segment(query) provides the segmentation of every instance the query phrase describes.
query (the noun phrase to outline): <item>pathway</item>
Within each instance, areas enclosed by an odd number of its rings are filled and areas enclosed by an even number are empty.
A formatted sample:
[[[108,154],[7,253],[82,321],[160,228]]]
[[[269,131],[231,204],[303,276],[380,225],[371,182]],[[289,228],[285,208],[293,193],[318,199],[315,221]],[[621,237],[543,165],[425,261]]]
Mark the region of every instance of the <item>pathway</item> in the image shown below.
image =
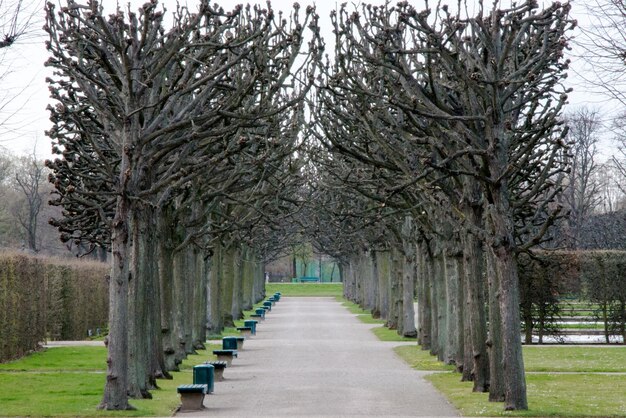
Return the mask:
[[[225,381],[215,383],[215,392],[205,397],[206,410],[196,413],[177,413],[182,417],[207,416],[243,416],[247,417],[270,416],[458,416],[458,412],[422,377],[427,373],[411,369],[391,350],[396,344],[379,341],[369,330],[372,326],[361,322],[333,298],[295,297],[282,297],[258,326],[257,335],[248,340],[231,367],[225,370]]]

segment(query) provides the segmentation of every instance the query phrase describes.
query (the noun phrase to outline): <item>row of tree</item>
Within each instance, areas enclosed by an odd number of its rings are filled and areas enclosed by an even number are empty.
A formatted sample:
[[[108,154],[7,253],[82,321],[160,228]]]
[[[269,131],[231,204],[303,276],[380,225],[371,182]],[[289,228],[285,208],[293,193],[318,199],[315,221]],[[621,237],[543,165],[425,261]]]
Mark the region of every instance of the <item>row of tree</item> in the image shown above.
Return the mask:
[[[238,6],[229,11],[202,1],[194,11],[180,5],[173,11],[171,27],[165,28],[165,12],[152,0],[135,12],[118,9],[107,18],[97,0],[83,5],[70,1],[58,10],[51,2],[46,7],[47,45],[54,76],[48,79],[55,105],[50,107],[52,127],[48,133],[60,158],[48,162],[57,195],[52,203],[63,208],[63,217],[53,221],[62,233],[61,240],[108,248],[112,254],[107,380],[101,409],[132,409],[127,397],[148,397],[158,377],[166,377],[187,353],[204,344],[207,331],[218,331],[263,297],[263,262],[277,255],[288,231],[278,225],[294,211],[300,166],[298,133],[303,115],[302,99],[312,84],[322,47],[314,9],[295,6],[288,16],[268,8]]]
[[[322,230],[317,244],[341,260],[347,282],[346,295],[387,313],[387,320],[408,336],[416,333],[420,344],[446,362],[456,364],[466,380],[474,380],[474,391],[489,391],[491,401],[504,401],[506,410],[528,408],[520,336],[519,288],[516,255],[542,243],[549,229],[559,217],[563,208],[556,199],[568,165],[567,129],[561,117],[569,90],[562,85],[570,62],[563,57],[568,44],[568,31],[576,25],[569,17],[570,5],[557,3],[540,10],[534,1],[525,1],[504,9],[479,6],[473,17],[445,5],[421,11],[404,2],[379,6],[364,5],[357,13],[343,7],[332,16],[336,38],[335,63],[327,65],[313,101],[315,123],[310,132],[324,147],[314,150],[319,173],[310,186],[316,197],[313,212],[320,214],[312,228]],[[419,310],[417,330],[411,328],[413,295],[416,289]]]
[[[63,241],[112,251],[108,372],[102,409],[130,409],[127,396],[143,397],[187,353],[203,343],[206,332],[228,323],[262,295],[261,265],[302,236],[311,236],[317,248],[340,261],[348,297],[365,302],[406,335],[417,335],[420,344],[444,360],[456,364],[477,391],[489,391],[491,400],[504,401],[506,410],[528,408],[521,348],[517,257],[555,235],[552,227],[563,214],[563,192],[573,155],[562,115],[569,91],[563,84],[570,62],[564,58],[570,30],[576,26],[568,4],[556,3],[542,10],[531,0],[505,8],[479,6],[475,15],[443,5],[420,12],[406,2],[349,10],[345,5],[331,15],[335,37],[334,62],[321,63],[323,46],[314,9],[295,5],[289,17],[261,7],[240,6],[229,12],[201,1],[196,12],[177,6],[169,30],[155,0],[148,2],[136,12],[118,10],[107,18],[96,0],[83,5],[70,0],[58,12],[53,4],[46,5],[46,31],[54,76],[49,79],[52,96],[50,137],[58,158],[48,163],[62,217],[55,220]],[[412,325],[413,294],[417,293],[420,323]],[[306,141],[298,136],[308,114]]]

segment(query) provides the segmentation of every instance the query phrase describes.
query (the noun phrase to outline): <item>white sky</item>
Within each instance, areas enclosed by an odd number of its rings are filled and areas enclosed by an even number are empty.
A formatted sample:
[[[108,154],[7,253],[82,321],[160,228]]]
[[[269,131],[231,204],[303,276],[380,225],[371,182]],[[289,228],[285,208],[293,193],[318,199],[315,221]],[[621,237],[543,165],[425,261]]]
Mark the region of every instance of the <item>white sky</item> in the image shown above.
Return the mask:
[[[9,71],[2,83],[0,95],[0,127],[0,146],[4,147],[16,154],[27,154],[36,149],[36,154],[41,158],[50,157],[50,144],[43,132],[50,127],[46,107],[49,102],[47,85],[44,80],[49,71],[42,65],[48,57],[44,47],[45,35],[42,31],[39,39],[33,36],[3,52],[7,55],[0,57],[0,75]],[[615,106],[602,96],[586,89],[572,72],[569,81],[576,91],[569,96],[572,107],[584,105],[599,108],[604,115],[616,112]],[[315,2],[323,34],[326,39],[327,49],[332,48],[332,35],[329,14],[340,3],[332,0],[319,0]],[[293,0],[272,0],[272,7],[276,10],[284,10],[287,14],[293,4]],[[216,2],[228,9],[241,2],[222,0]],[[173,10],[176,4],[176,0],[161,0],[160,3],[165,5],[169,10]],[[612,152],[608,141],[604,141],[602,149],[605,158]],[[582,25],[585,19],[575,6],[573,15]],[[133,9],[142,4],[147,0],[130,0]],[[412,2],[420,10],[423,6],[423,0]],[[303,0],[299,2],[303,9],[312,2]],[[107,5],[114,7],[115,3],[110,0],[101,0]],[[251,1],[248,3],[265,5],[265,1]],[[196,0],[189,0],[189,4],[193,5],[197,4]],[[375,0],[367,0],[372,3],[382,3]],[[457,0],[452,0],[448,3],[454,4]],[[576,68],[575,59],[572,66]],[[37,24],[38,29],[43,24]]]

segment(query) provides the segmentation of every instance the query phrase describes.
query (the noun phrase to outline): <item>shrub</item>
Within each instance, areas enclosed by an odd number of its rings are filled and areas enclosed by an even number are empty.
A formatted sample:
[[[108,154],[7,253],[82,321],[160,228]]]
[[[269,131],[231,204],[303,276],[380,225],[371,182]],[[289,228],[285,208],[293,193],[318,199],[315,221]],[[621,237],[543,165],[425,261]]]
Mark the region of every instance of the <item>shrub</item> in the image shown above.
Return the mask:
[[[89,329],[106,328],[108,316],[107,274],[109,268],[103,263],[39,258],[17,253],[0,253],[0,362],[18,358],[39,347],[39,343],[48,339],[85,339]]]

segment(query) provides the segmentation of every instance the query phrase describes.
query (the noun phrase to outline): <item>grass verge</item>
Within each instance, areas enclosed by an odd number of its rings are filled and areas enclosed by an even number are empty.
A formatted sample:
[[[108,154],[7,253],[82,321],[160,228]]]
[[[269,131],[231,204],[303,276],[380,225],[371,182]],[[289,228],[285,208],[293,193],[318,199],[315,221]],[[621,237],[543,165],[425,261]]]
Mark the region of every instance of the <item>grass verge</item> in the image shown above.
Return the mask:
[[[361,322],[369,324],[378,324],[382,326],[376,327],[371,330],[377,337],[380,341],[416,341],[416,338],[410,338],[399,335],[396,330],[389,329],[383,325],[385,321],[373,317],[369,311],[365,310],[358,305],[341,297],[337,297],[337,300],[352,313],[356,315]]]
[[[502,403],[489,403],[487,393],[472,393],[472,382],[460,382],[459,375],[455,373],[437,373],[426,377],[438,389],[444,393],[452,404],[465,416],[487,416],[554,417],[611,417],[626,416],[626,399],[623,395],[623,389],[626,385],[626,375],[557,374],[541,373],[527,375],[527,387],[529,403],[529,411],[503,411]]]
[[[153,399],[131,400],[131,404],[137,409],[133,411],[100,411],[96,409],[101,400],[106,378],[106,350],[102,347],[64,347],[48,349],[16,361],[0,365],[0,416],[82,416],[171,416],[180,401],[175,389],[178,385],[192,382],[192,366],[214,358],[211,351],[219,347],[214,345],[207,345],[207,349],[188,356],[181,366],[181,372],[172,372],[173,380],[158,380],[159,389],[151,391]]]
[[[418,346],[402,346],[394,349],[399,356],[416,369],[434,371],[448,371],[427,376],[430,381],[437,387],[464,416],[520,416],[543,417],[556,416],[573,417],[626,416],[626,399],[623,395],[623,389],[626,384],[626,375],[622,374],[626,365],[626,347],[620,346],[603,347],[581,346],[523,346],[529,404],[529,411],[503,411],[502,403],[492,403],[488,401],[488,393],[472,393],[472,382],[460,382],[460,374],[450,372],[455,367],[445,365]]]
[[[330,297],[342,296],[343,292],[343,287],[342,283],[266,283],[266,294],[270,296],[277,292],[280,292],[282,296],[293,296]]]

